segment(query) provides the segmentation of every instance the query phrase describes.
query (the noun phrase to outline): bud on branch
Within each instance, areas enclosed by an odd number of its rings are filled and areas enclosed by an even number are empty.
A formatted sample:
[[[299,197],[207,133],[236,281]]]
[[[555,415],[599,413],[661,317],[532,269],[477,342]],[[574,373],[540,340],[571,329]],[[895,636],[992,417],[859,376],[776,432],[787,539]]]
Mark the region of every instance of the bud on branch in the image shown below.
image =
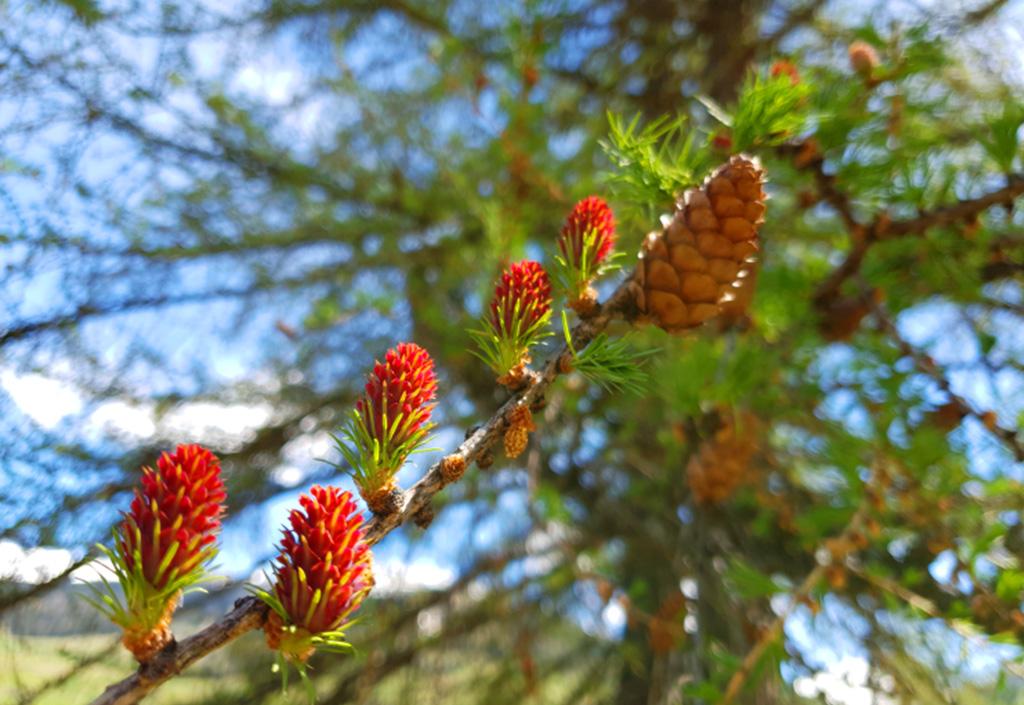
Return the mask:
[[[609,257],[616,240],[615,225],[612,211],[604,200],[594,195],[578,202],[569,215],[558,242],[562,255],[555,258],[558,264],[557,277],[568,298],[569,306],[584,315],[590,312],[596,302],[596,294],[589,286],[597,276],[614,268]]]

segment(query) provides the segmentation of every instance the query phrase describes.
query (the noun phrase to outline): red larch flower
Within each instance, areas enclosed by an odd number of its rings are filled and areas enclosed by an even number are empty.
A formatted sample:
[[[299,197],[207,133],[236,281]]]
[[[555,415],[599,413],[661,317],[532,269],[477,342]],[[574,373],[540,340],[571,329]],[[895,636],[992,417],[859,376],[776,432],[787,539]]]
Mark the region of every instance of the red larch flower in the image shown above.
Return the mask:
[[[259,593],[274,610],[266,626],[268,645],[281,651],[288,660],[303,662],[320,644],[331,647],[347,646],[342,640],[342,629],[350,622],[349,617],[373,587],[372,553],[363,539],[362,518],[350,494],[337,488],[316,486],[299,498],[301,509],[293,509],[289,515],[289,526],[284,527],[277,564],[274,568],[275,580],[272,593]]]
[[[153,589],[160,591],[175,580],[194,570],[212,556],[209,550],[219,529],[225,496],[218,458],[210,451],[198,445],[178,445],[174,454],[163,453],[158,460],[156,472],[147,466],[143,468],[143,492],[135,491],[135,496],[122,524],[118,542],[129,570],[134,572],[137,555],[141,560],[142,575]]]
[[[210,451],[198,445],[178,445],[173,455],[165,452],[158,460],[156,470],[144,466],[141,492],[137,489],[129,510],[115,535],[115,550],[100,547],[110,559],[124,597],[90,586],[99,599],[90,601],[125,631],[123,642],[141,664],[147,662],[172,639],[169,623],[182,593],[206,578],[205,567],[216,553],[215,535],[219,530],[225,495],[218,458]]]
[[[612,267],[610,263],[614,256],[610,256],[616,239],[614,215],[605,200],[596,196],[591,196],[578,202],[568,216],[558,241],[561,256],[556,256],[556,277],[568,300],[568,306],[584,317],[594,310],[597,301],[597,293],[590,285],[594,279]]]
[[[428,352],[414,343],[400,343],[396,348],[387,352],[384,363],[376,362],[372,375],[367,376],[366,397],[358,402],[356,407],[367,428],[373,427],[375,439],[393,446],[399,446],[414,438],[424,435],[434,406],[432,402],[436,393],[436,379],[431,358]]]
[[[433,426],[430,421],[437,386],[433,362],[427,351],[413,343],[403,343],[386,353],[384,363],[377,362],[367,380],[365,395],[357,404],[342,432],[349,444],[339,443],[339,448],[349,462],[352,474],[361,494],[375,513],[388,513],[395,508],[397,486],[393,478],[411,453],[416,452],[426,442],[428,432]]]
[[[771,77],[774,78],[784,74],[790,76],[791,85],[795,86],[799,84],[801,79],[797,67],[791,62],[787,60],[776,60],[771,67]]]
[[[490,325],[494,334],[507,339],[521,337],[546,320],[550,313],[551,295],[551,287],[547,273],[539,263],[527,260],[511,264],[496,285],[494,296],[490,304]]]
[[[731,151],[733,147],[733,142],[727,131],[718,131],[712,139],[712,146],[716,149],[727,152]]]
[[[614,214],[604,199],[592,195],[578,202],[570,213],[562,230],[558,243],[563,256],[575,267],[595,274],[599,267],[611,250],[616,240]]]
[[[496,284],[493,298],[483,321],[485,331],[469,331],[480,345],[481,352],[475,354],[488,363],[499,376],[498,381],[514,388],[522,384],[528,375],[525,366],[529,361],[529,348],[547,334],[543,331],[551,317],[551,286],[547,273],[539,263],[527,260],[511,264]]]

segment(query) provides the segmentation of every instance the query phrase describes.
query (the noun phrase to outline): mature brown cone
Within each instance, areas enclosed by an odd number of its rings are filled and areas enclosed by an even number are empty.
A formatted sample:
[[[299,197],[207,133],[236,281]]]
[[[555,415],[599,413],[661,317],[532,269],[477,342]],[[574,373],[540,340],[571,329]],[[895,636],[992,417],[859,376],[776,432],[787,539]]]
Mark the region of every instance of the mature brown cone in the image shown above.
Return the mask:
[[[680,590],[674,590],[661,604],[657,612],[652,617],[648,625],[648,642],[655,653],[667,653],[673,650],[680,639],[685,636],[682,617],[685,617],[686,599]]]
[[[701,188],[686,192],[671,221],[663,231],[650,233],[644,242],[639,263],[631,285],[642,320],[654,323],[671,334],[680,335],[718,314],[720,303],[732,299],[739,274],[757,250],[757,230],[764,221],[765,203],[763,171],[758,162],[744,156],[733,156],[728,163],[716,170]]]
[[[688,480],[696,502],[703,504],[712,504],[726,500],[738,486],[748,479],[749,463],[757,444],[756,417],[748,411],[742,414],[742,427],[738,429],[732,413],[722,414],[722,425],[712,438],[704,442],[698,451],[691,459],[687,467]]]

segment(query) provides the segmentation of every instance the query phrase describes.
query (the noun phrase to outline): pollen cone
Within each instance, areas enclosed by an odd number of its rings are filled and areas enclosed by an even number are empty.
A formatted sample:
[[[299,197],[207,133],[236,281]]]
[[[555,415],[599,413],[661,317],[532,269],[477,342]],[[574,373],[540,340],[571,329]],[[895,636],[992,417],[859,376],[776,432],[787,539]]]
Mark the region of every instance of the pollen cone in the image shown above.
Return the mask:
[[[733,156],[728,163],[716,170],[700,189],[694,189],[685,193],[668,225],[662,231],[650,233],[644,241],[639,263],[631,286],[643,321],[654,323],[672,335],[681,335],[719,313],[720,305],[734,299],[742,270],[751,266],[753,255],[758,251],[757,232],[764,221],[765,203],[763,170],[757,161],[743,156]]]

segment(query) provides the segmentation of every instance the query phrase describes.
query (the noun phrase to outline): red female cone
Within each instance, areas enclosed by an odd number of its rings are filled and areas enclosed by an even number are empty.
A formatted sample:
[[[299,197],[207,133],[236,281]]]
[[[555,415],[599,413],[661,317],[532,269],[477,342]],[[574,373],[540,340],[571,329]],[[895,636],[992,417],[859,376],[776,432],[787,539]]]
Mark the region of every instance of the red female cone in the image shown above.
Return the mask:
[[[220,476],[219,460],[209,450],[197,445],[179,445],[173,455],[165,453],[158,460],[157,469],[143,468],[142,492],[137,489],[129,510],[115,535],[115,550],[102,548],[110,558],[124,595],[123,604],[110,589],[107,594],[95,588],[99,601],[90,600],[124,630],[123,644],[143,664],[172,639],[169,623],[182,592],[206,578],[205,568],[216,553],[215,535],[219,530],[225,494]]]
[[[350,623],[350,617],[373,586],[372,553],[363,539],[362,518],[350,494],[333,487],[322,487],[317,485],[299,499],[301,509],[292,509],[289,515],[289,526],[284,527],[274,573],[275,579],[272,592],[255,591],[273,609],[264,628],[269,648],[280,651],[286,660],[301,664],[319,647],[336,651],[349,649],[342,630]]]
[[[594,195],[578,202],[568,216],[558,241],[562,257],[556,257],[559,266],[558,279],[568,298],[568,305],[582,315],[589,313],[596,303],[596,292],[589,286],[594,279],[609,268],[610,257],[616,238],[613,212],[604,200]]]
[[[491,366],[499,376],[498,381],[513,387],[520,386],[526,378],[525,366],[529,361],[529,348],[548,334],[544,330],[551,316],[551,287],[548,275],[540,263],[524,260],[511,265],[496,285],[494,295],[489,307],[489,315],[482,320],[484,331],[469,331],[480,347],[479,357]]]
[[[401,509],[402,494],[394,478],[410,454],[420,451],[433,425],[430,421],[437,384],[432,360],[426,351],[413,343],[403,343],[387,352],[384,363],[377,362],[371,374],[367,376],[365,395],[356,405],[342,434],[350,443],[337,442],[351,467],[351,472],[362,496],[374,514],[389,514]]]

